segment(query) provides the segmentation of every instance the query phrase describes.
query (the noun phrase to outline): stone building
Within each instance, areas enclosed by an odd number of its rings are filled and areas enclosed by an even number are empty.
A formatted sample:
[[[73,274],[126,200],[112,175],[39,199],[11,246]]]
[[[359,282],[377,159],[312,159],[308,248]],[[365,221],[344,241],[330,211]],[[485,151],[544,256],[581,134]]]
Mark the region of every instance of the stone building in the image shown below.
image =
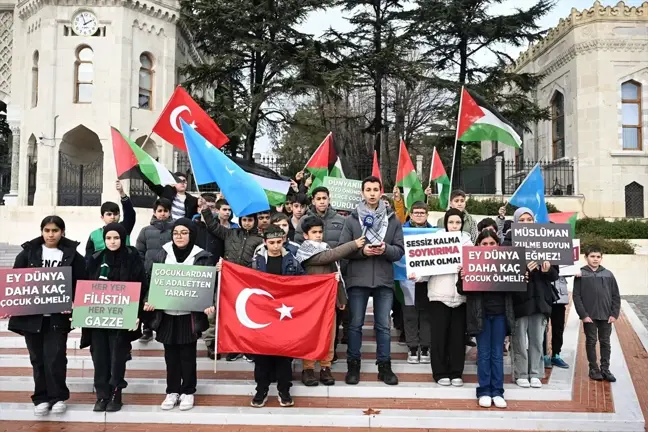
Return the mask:
[[[90,206],[115,197],[114,182],[116,177],[109,126],[114,126],[130,136],[168,167],[173,165],[173,148],[155,137],[144,142],[179,80],[179,70],[183,64],[203,62],[201,56],[189,42],[190,34],[178,24],[179,4],[178,0],[69,0],[65,2],[44,2],[40,0],[0,0],[0,112],[6,111],[11,131],[11,188],[4,201],[9,205],[62,206]]]
[[[582,203],[581,212],[590,217],[645,217],[646,188],[648,188],[648,1],[637,7],[630,7],[621,2],[614,6],[602,6],[597,0],[591,8],[581,11],[573,9],[570,15],[549,31],[545,38],[520,55],[514,67],[515,71],[542,74],[544,78],[533,96],[540,106],[550,107],[553,119],[530,126],[532,133],[525,133],[522,153],[497,143],[482,143],[482,159],[503,151],[506,162],[524,159],[544,162],[545,181],[551,186],[553,172],[566,163],[574,164],[574,183],[565,194],[579,196]]]

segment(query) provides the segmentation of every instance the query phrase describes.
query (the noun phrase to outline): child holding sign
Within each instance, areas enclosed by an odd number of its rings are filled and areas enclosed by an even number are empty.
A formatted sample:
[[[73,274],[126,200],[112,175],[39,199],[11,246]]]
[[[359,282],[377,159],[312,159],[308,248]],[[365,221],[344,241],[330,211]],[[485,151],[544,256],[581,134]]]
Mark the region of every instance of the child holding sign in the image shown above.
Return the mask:
[[[151,323],[151,328],[156,331],[156,340],[164,345],[167,380],[166,397],[160,408],[166,410],[171,410],[178,404],[181,411],[193,409],[197,380],[197,363],[196,356],[197,342],[203,331],[207,330],[209,326],[207,317],[204,313],[172,310],[157,311]],[[189,218],[182,218],[175,221],[172,232],[172,242],[166,244],[153,263],[177,264],[193,266],[215,266],[215,261],[210,253],[195,245],[196,239],[196,229],[194,224]],[[144,311],[155,311],[153,306],[146,302]]]
[[[35,415],[42,416],[49,413],[62,414],[67,408],[65,402],[69,397],[69,391],[66,384],[66,369],[67,365],[66,346],[68,334],[71,329],[69,316],[70,312],[60,314],[16,316],[10,318],[8,329],[24,336],[32,364],[35,389],[32,399],[35,406]],[[76,251],[79,243],[65,238],[65,223],[59,216],[47,216],[41,223],[41,236],[23,244],[23,249],[16,258],[13,268],[66,267],[72,267],[72,281],[65,281],[72,284],[73,291],[77,280],[84,279],[86,274],[84,257]]]
[[[89,345],[94,367],[94,384],[97,400],[92,411],[99,412],[116,412],[122,409],[122,389],[127,388],[127,383],[124,379],[126,368],[126,361],[131,349],[131,342],[138,339],[142,335],[139,329],[140,319],[143,315],[144,299],[147,294],[147,279],[144,265],[136,248],[126,245],[127,232],[123,225],[116,223],[110,223],[103,228],[103,241],[106,247],[103,251],[95,253],[90,259],[88,267],[88,273],[90,280],[102,281],[141,282],[140,299],[133,299],[139,302],[138,319],[134,329],[83,328],[80,344],[81,350]],[[112,294],[107,291],[100,291],[99,294]],[[106,304],[122,304],[114,301]]]

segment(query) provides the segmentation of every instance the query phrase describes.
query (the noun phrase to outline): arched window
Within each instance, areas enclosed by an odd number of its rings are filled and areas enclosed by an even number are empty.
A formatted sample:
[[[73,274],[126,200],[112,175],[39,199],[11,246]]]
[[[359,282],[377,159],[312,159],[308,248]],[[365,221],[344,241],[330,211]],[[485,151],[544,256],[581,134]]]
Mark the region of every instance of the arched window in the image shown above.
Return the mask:
[[[565,157],[565,126],[564,103],[564,95],[560,92],[556,91],[551,100],[552,122],[552,152],[553,160],[556,160]]]
[[[644,218],[644,189],[642,185],[636,182],[633,182],[625,186],[625,203],[626,217]]]
[[[139,82],[139,93],[138,100],[139,108],[144,109],[152,109],[152,105],[153,73],[153,62],[151,56],[144,52],[140,57]]]
[[[32,86],[31,103],[32,107],[36,107],[38,103],[38,72],[39,56],[39,52],[35,51],[33,55],[32,78]]]
[[[621,85],[622,101],[622,138],[624,150],[642,150],[641,104],[641,84],[634,81],[627,81]]]
[[[94,67],[93,62],[94,54],[91,48],[87,46],[82,46],[77,51],[77,57],[75,65],[75,94],[74,103],[92,103],[93,91]]]

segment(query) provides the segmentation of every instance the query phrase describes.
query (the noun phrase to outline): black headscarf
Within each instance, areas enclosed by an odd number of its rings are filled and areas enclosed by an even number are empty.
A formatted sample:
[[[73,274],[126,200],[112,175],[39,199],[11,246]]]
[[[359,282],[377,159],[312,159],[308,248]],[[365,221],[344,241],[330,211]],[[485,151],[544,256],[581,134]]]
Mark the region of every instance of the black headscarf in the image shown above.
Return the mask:
[[[126,231],[124,227],[119,223],[110,223],[105,226],[103,230],[104,244],[108,233],[113,231],[119,234],[121,242],[120,246],[116,251],[112,251],[106,247],[104,250],[104,255],[99,272],[100,279],[107,279],[113,281],[117,281],[121,280],[122,269],[127,260]],[[108,266],[109,267],[105,267],[104,263]]]
[[[463,228],[464,220],[464,212],[457,209],[451,208],[445,213],[444,220],[444,227],[447,232],[448,230],[448,221],[450,216],[456,216],[460,217],[461,221],[461,225],[460,232]]]
[[[190,219],[186,218],[180,218],[174,222],[172,230],[172,234],[176,227],[181,226],[187,228],[189,231],[189,242],[186,247],[181,249],[175,245],[175,237],[173,237],[172,247],[177,262],[182,263],[185,261],[192,251],[196,241],[196,228],[194,224]]]

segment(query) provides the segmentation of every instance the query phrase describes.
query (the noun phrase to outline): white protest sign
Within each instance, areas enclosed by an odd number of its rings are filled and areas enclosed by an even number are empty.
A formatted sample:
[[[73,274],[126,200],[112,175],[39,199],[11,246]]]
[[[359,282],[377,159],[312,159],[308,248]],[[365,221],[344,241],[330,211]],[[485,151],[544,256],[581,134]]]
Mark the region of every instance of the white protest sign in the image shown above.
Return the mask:
[[[573,239],[574,264],[572,265],[559,266],[559,276],[574,276],[578,272],[579,272],[581,267],[580,262],[580,239]]]
[[[405,247],[406,267],[407,275],[414,273],[419,277],[424,276],[457,273],[462,259],[462,232],[438,232],[436,233],[431,233],[408,236],[405,239]]]

